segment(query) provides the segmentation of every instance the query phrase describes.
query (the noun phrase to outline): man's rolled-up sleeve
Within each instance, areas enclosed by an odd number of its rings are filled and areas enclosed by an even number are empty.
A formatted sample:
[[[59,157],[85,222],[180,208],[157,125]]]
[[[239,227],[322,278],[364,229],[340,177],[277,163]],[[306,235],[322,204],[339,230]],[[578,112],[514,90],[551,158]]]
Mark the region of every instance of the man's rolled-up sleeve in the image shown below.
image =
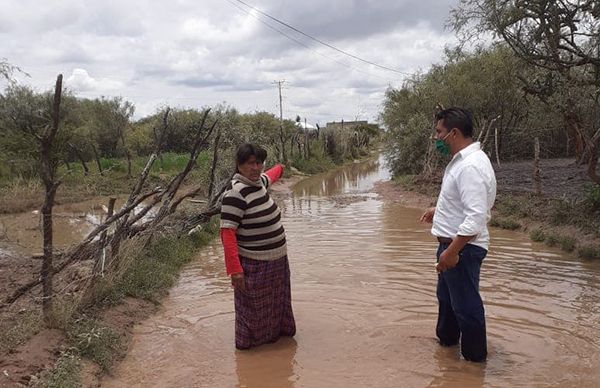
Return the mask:
[[[474,166],[465,166],[457,178],[457,182],[465,217],[458,230],[457,235],[462,236],[475,236],[480,234],[485,228],[487,223],[488,203],[487,191],[488,193],[487,181],[483,173]]]

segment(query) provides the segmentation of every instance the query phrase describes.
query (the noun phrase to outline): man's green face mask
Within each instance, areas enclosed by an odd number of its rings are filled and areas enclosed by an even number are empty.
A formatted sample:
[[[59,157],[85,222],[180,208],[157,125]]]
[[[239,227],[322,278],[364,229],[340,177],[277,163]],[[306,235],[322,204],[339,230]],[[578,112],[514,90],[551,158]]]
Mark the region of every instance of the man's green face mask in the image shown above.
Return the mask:
[[[449,145],[445,142],[445,139],[451,134],[449,133],[442,139],[437,139],[435,142],[435,146],[437,151],[441,153],[443,155],[450,155],[450,149]]]

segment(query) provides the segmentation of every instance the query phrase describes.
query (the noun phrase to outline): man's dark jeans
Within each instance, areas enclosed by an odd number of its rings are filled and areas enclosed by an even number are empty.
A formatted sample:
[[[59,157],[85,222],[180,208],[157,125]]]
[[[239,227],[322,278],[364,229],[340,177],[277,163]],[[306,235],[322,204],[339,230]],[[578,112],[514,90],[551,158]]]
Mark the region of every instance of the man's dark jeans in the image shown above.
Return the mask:
[[[483,303],[479,293],[480,266],[488,251],[478,246],[467,244],[460,253],[457,266],[438,275],[437,296],[439,303],[439,312],[436,333],[441,345],[448,346],[457,345],[462,334],[461,353],[466,360],[477,362],[484,362],[487,356],[486,329]],[[437,255],[438,261],[440,254],[450,245],[441,243],[438,248]]]

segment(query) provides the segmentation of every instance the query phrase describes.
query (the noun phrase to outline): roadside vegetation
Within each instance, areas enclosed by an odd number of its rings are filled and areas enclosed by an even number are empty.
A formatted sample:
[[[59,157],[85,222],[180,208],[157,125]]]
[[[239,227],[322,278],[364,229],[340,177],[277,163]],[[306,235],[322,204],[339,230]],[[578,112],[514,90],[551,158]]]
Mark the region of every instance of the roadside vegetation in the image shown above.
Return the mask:
[[[81,201],[92,196],[129,193],[155,147],[163,127],[167,134],[157,161],[152,167],[148,182],[157,185],[165,185],[187,164],[187,154],[197,124],[208,107],[197,109],[180,109],[164,108],[147,117],[132,121],[135,105],[120,98],[80,99],[67,91],[62,97],[61,128],[57,138],[53,157],[57,176],[62,182],[57,193],[57,203]],[[293,119],[281,121],[268,111],[242,114],[231,106],[221,105],[211,108],[207,122],[218,121],[220,134],[218,174],[231,170],[235,147],[244,142],[254,142],[266,148],[269,154],[268,166],[280,161],[308,174],[325,171],[333,166],[358,157],[378,139],[379,133],[377,126],[367,125],[345,131],[321,129],[317,132],[304,132]],[[0,99],[0,213],[13,213],[39,208],[42,202],[43,192],[39,174],[39,150],[34,139],[47,120],[38,112],[49,112],[52,92],[35,92],[28,87],[9,82]],[[208,184],[212,155],[209,146],[214,139],[215,133],[202,147],[202,151],[188,178],[189,182]],[[168,123],[162,123],[168,110]]]
[[[183,266],[194,258],[197,251],[210,242],[218,233],[218,216],[213,219],[191,234],[179,237],[167,234],[155,237],[150,243],[145,239],[137,239],[130,241],[123,247],[121,264],[122,274],[117,271],[108,273],[89,287],[81,298],[64,297],[57,300],[53,313],[53,328],[63,331],[65,337],[60,356],[57,360],[53,369],[45,371],[32,381],[31,385],[37,387],[80,387],[80,373],[84,364],[81,360],[89,360],[98,365],[101,373],[106,372],[124,356],[130,336],[130,328],[122,322],[133,323],[144,318],[155,311],[161,300],[175,283]],[[7,356],[32,336],[45,330],[44,320],[40,311],[34,308],[21,314],[16,320],[4,321],[0,333],[0,355]],[[135,298],[141,300],[133,305],[137,311],[126,309],[111,313],[111,309],[121,305],[128,298]]]
[[[387,130],[384,141],[386,157],[396,181],[404,187],[432,195],[438,188],[447,159],[437,154],[433,146],[434,116],[438,110],[452,106],[461,106],[470,109],[474,115],[476,131],[475,136],[494,164],[497,174],[505,177],[499,184],[499,195],[491,225],[512,230],[528,230],[534,239],[576,254],[583,258],[592,259],[600,257],[600,210],[598,206],[600,191],[600,177],[597,171],[600,148],[600,49],[600,25],[597,18],[598,8],[589,2],[568,3],[533,1],[523,4],[510,1],[498,3],[481,0],[464,0],[450,13],[449,24],[462,42],[457,48],[446,48],[444,60],[430,69],[407,79],[402,87],[387,89],[380,118]],[[549,168],[534,175],[537,142],[542,163],[545,159],[566,158],[572,161],[571,174],[560,176],[561,172]],[[511,175],[522,177],[525,173],[528,187],[517,186]],[[519,164],[524,170],[509,169],[510,163],[531,160],[529,164]],[[579,171],[588,176],[584,183],[572,180]],[[482,45],[475,42],[482,36],[492,39],[491,44]]]

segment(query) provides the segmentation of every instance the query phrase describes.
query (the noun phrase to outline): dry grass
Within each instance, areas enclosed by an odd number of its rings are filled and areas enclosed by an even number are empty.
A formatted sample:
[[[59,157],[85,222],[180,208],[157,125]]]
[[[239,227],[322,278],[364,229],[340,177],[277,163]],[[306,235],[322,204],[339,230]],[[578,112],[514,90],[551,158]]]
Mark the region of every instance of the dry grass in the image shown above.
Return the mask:
[[[0,188],[0,198],[3,198],[0,202],[0,214],[8,213],[19,212],[38,207],[41,205],[43,198],[43,188],[39,180],[34,180],[18,178],[11,181],[6,185]]]
[[[74,388],[81,387],[80,375],[79,374],[81,359],[75,352],[69,351],[61,353],[61,354],[53,369],[43,372],[40,378],[35,379],[30,382],[29,386],[33,388]]]
[[[0,321],[0,355],[9,353],[41,330],[42,326],[42,317],[40,311],[26,311],[11,318],[5,318]]]
[[[58,173],[62,181],[56,196],[56,204],[63,204],[83,201],[99,195],[129,194],[148,158],[144,157],[137,157],[133,159],[132,177],[127,176],[125,160],[119,159],[103,159],[103,163],[107,169],[102,176],[95,168],[95,165],[90,164],[90,174],[84,177],[81,165],[73,164],[71,170],[67,171],[64,165],[60,167]],[[30,211],[41,207],[43,201],[44,189],[39,179],[34,177],[26,178],[16,176],[0,182],[0,214],[15,213]],[[156,161],[148,178],[147,187],[163,186],[181,171],[187,161],[188,154],[163,154],[163,161]],[[198,183],[207,181],[210,160],[207,152],[202,152],[195,167],[188,176],[188,181]]]

